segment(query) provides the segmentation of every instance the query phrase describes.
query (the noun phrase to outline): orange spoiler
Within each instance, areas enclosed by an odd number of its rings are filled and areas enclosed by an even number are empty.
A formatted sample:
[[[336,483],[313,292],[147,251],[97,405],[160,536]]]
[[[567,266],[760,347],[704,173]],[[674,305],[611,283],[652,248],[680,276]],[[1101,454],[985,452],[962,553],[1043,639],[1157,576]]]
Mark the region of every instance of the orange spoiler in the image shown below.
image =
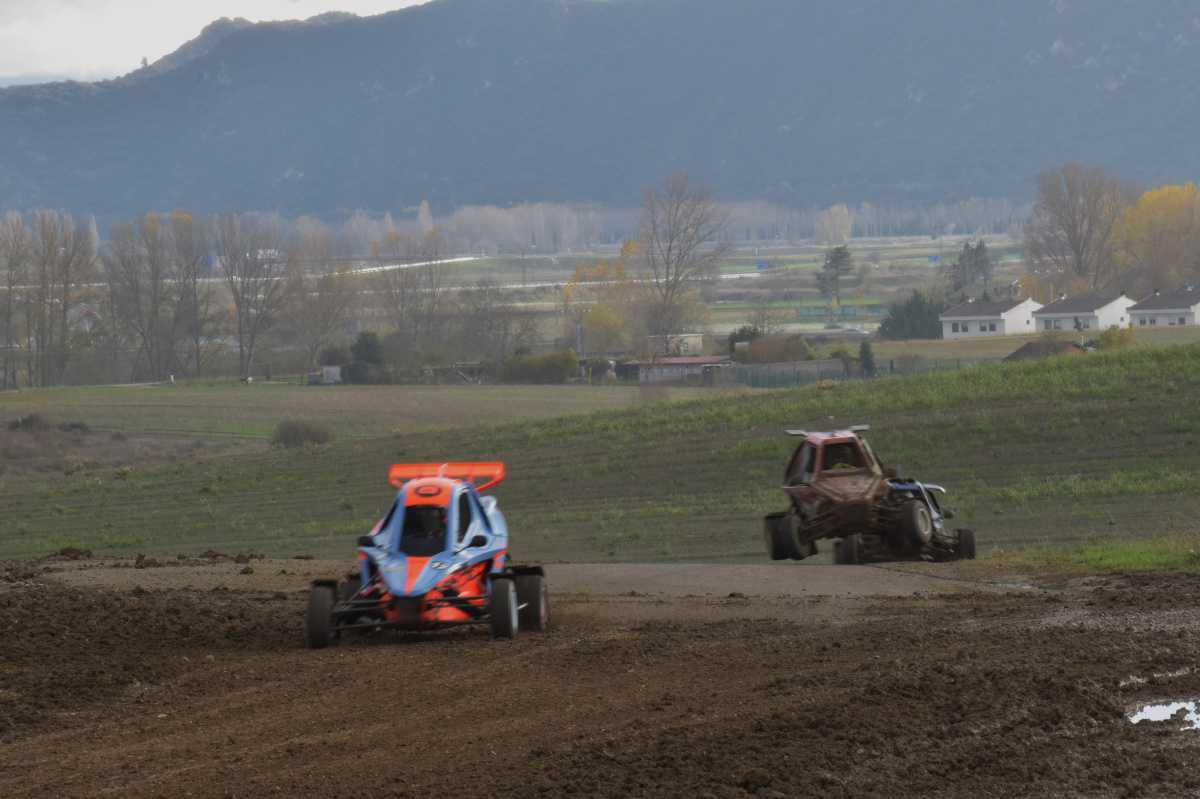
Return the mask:
[[[389,473],[389,483],[398,489],[409,481],[422,478],[438,477],[468,481],[474,483],[479,480],[485,481],[474,486],[477,491],[483,491],[498,485],[506,476],[505,464],[501,462],[464,462],[454,463],[396,464],[391,466]]]

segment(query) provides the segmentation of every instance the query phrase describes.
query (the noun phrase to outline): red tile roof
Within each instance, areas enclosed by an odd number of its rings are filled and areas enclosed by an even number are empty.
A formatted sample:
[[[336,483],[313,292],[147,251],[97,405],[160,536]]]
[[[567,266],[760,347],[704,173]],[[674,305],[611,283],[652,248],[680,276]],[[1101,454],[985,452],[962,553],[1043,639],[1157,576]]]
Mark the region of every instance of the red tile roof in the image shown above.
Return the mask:
[[[721,356],[679,356],[677,357],[668,357],[647,361],[642,361],[638,362],[638,366],[675,366],[698,365],[713,365],[722,363],[731,362],[729,357]]]

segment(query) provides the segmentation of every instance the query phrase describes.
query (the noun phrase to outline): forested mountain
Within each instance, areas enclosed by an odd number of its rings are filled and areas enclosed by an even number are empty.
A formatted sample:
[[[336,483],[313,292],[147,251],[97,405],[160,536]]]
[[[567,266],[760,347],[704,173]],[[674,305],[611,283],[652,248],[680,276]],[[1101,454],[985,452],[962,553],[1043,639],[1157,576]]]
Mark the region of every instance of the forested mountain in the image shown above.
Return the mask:
[[[165,60],[121,79],[95,84],[63,83],[0,90],[0,207],[54,206],[112,215],[181,206],[202,210],[233,208],[328,214],[351,208],[402,210],[427,197],[436,207],[543,200],[636,205],[642,187],[680,169],[711,184],[723,199],[760,199],[795,205],[848,201],[915,202],[970,196],[1028,196],[1038,169],[1069,158],[1095,161],[1134,178],[1187,178],[1199,172],[1200,11],[1191,0],[1008,0],[1004,3],[922,0],[438,0],[369,19],[336,14],[293,25],[224,22]]]

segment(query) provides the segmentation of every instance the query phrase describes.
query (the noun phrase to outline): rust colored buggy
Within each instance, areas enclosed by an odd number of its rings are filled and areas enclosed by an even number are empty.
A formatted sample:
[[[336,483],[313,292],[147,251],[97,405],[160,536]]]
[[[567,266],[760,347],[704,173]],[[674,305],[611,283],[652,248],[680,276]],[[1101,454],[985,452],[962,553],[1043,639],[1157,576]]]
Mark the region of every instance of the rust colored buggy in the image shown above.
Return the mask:
[[[863,434],[868,428],[858,427],[825,433],[789,429],[787,434],[803,438],[786,466],[783,488],[790,501],[788,510],[764,517],[764,535],[769,555],[775,560],[804,559],[817,553],[817,542],[822,539],[834,539],[834,562],[851,565],[868,560],[924,559],[939,560],[976,557],[974,531],[948,528],[945,524],[954,514],[942,508],[939,497],[946,492],[943,487],[897,477],[894,469],[883,468]]]

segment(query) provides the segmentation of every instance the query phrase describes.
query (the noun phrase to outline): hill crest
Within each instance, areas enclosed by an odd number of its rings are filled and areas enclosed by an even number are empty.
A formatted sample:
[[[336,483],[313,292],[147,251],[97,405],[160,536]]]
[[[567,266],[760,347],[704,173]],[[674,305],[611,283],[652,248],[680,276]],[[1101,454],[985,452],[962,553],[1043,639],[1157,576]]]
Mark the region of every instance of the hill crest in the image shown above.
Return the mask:
[[[438,0],[374,17],[335,16],[285,24],[219,22],[160,62],[116,81],[0,89],[0,129],[9,145],[0,157],[0,207],[62,206],[110,215],[181,206],[207,211],[232,207],[330,215],[353,208],[402,209],[427,198],[437,207],[531,201],[590,201],[622,206],[636,203],[643,187],[681,169],[712,185],[724,200],[759,199],[797,206],[847,201],[918,202],[974,196],[1029,196],[1032,176],[1044,166],[1072,158],[1103,163],[1136,179],[1176,178],[1200,171],[1200,157],[1188,141],[1200,118],[1193,75],[1200,64],[1200,15],[1180,1],[1146,6],[1120,1],[1019,0],[996,6],[879,0],[797,3],[792,0]]]

